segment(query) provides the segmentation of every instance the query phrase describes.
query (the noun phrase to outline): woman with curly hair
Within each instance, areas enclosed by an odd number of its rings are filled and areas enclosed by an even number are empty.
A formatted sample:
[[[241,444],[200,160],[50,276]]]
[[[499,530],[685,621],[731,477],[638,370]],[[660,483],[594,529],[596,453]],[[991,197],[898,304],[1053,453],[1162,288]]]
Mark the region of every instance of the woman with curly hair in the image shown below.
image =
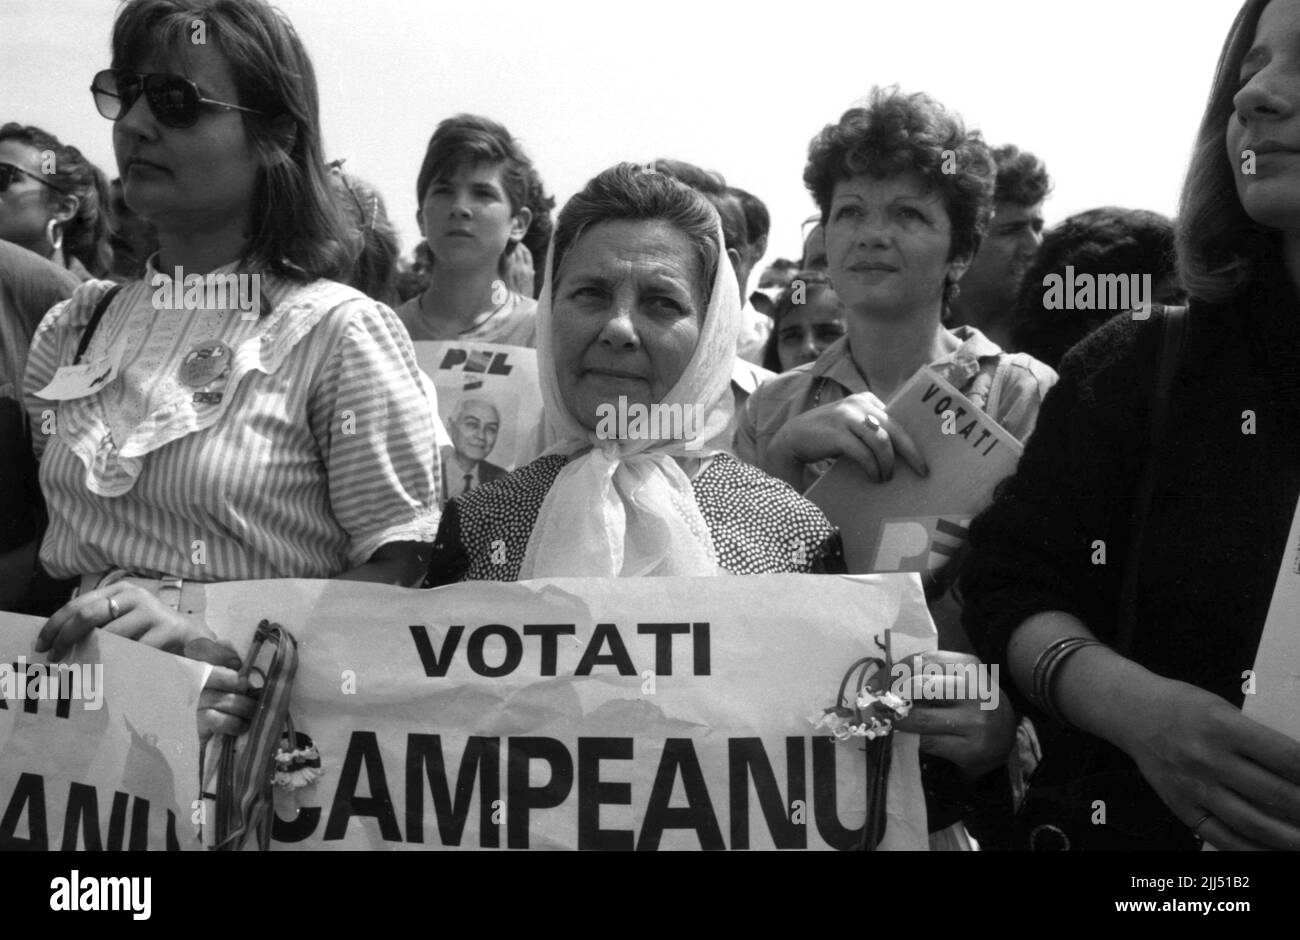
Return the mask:
[[[835,459],[845,455],[860,463],[873,482],[891,478],[897,453],[922,476],[928,472],[923,458],[904,430],[891,420],[884,403],[922,366],[930,365],[1021,441],[1031,433],[1040,402],[1056,376],[1050,368],[1025,355],[1006,354],[974,328],[945,329],[940,319],[982,239],[991,214],[996,170],[989,150],[977,132],[967,133],[960,119],[925,94],[904,94],[896,89],[874,89],[866,106],[853,108],[813,139],[803,179],[820,208],[832,284],[848,314],[848,333],[815,361],[766,383],[750,399],[737,436],[737,454],[803,492]]]
[[[988,146],[955,115],[927,95],[875,88],[865,106],[851,109],[812,140],[804,179],[820,210],[831,283],[847,315],[847,333],[813,361],[766,382],[750,398],[736,438],[736,454],[803,492],[840,456],[859,462],[873,484],[891,480],[898,457],[923,477],[929,473],[925,459],[904,429],[891,418],[885,403],[927,363],[1019,440],[1028,437],[1055,372],[1028,356],[1007,354],[971,326],[946,330],[941,319],[985,232],[992,212],[996,169]],[[998,839],[1010,798],[997,774],[1010,752],[1016,717],[1004,700],[995,710],[918,707],[900,728],[924,734],[922,750],[931,760],[923,770],[929,792],[932,830],[947,828],[935,847],[965,846],[960,820],[971,816],[962,805],[986,788],[994,801],[992,835]],[[960,629],[953,604],[936,611],[942,656],[965,663],[976,662]]]

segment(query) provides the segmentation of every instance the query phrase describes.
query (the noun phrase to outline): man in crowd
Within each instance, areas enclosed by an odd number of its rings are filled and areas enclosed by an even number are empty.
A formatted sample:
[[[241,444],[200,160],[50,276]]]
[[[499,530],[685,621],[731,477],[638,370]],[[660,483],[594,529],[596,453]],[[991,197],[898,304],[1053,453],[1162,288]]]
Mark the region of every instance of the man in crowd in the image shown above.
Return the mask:
[[[764,350],[772,325],[770,312],[764,312],[758,304],[769,299],[758,292],[747,293],[752,272],[766,253],[770,228],[770,215],[764,203],[757,196],[736,187],[729,187],[729,193],[738,200],[744,212],[746,223],[746,244],[739,252],[741,260],[736,270],[744,305],[744,328],[738,353],[742,359],[755,364],[761,364]]]
[[[951,303],[948,326],[970,325],[1005,350],[1011,351],[1015,301],[1020,281],[1042,242],[1043,219],[1042,205],[1052,185],[1044,163],[1038,157],[1013,145],[1007,145],[993,150],[997,166],[994,214],[989,231],[972,263],[959,284],[959,294]]]
[[[662,158],[654,161],[654,169],[676,179],[704,195],[717,210],[721,219],[726,250],[736,274],[739,294],[743,307],[742,328],[737,350],[739,358],[753,365],[760,365],[771,324],[770,319],[754,308],[747,296],[748,281],[753,267],[766,251],[770,215],[761,200],[746,192],[729,186],[721,174],[703,169],[685,161]],[[751,217],[755,228],[751,230]]]
[[[746,191],[737,187],[730,187],[730,191],[739,201],[745,214],[747,235],[747,245],[740,253],[745,276],[742,282],[742,293],[753,273],[767,251],[771,223],[769,211],[761,199]],[[750,294],[746,299],[752,300],[754,295]]]

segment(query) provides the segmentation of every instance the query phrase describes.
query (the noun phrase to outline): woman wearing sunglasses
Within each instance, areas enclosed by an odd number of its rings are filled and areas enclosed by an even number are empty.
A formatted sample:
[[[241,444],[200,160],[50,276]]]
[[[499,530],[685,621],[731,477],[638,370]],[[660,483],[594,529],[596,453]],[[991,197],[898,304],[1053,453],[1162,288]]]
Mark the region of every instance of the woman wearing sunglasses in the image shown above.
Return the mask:
[[[402,326],[388,308],[331,279],[347,276],[353,252],[322,158],[313,67],[292,25],[261,0],[131,0],[120,11],[112,34],[113,68],[95,76],[92,89],[100,114],[113,121],[114,147],[128,205],[157,228],[159,249],[143,278],[128,282],[92,325],[93,313],[109,284],[91,283],[46,316],[35,337],[24,388],[36,429],[44,412],[56,414],[35,443],[52,520],[41,547],[41,563],[57,577],[82,576],[82,592],[49,620],[38,644],[56,656],[97,626],[165,648],[180,649],[206,633],[193,583],[225,580],[334,577],[414,585],[420,581],[438,521],[432,411]],[[81,352],[84,363],[113,363],[113,376],[88,393],[53,403],[37,394]],[[220,283],[237,286],[241,303],[210,304]],[[191,42],[201,22],[206,42]]]
[[[108,185],[103,173],[73,146],[68,146],[40,128],[11,122],[0,126],[0,239],[17,244],[67,269],[81,281],[104,275],[109,268],[108,227]]]

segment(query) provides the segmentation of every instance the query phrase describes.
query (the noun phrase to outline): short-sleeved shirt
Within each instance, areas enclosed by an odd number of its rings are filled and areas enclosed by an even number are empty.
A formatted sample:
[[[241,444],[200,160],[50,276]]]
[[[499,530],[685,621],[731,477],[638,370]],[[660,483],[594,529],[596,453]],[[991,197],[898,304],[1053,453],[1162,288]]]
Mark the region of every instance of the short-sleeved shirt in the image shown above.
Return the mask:
[[[929,365],[1023,444],[1032,432],[1041,402],[1058,377],[1051,367],[1023,353],[1008,354],[973,327],[963,326],[952,331],[961,342],[959,348]],[[807,411],[871,389],[852,358],[848,335],[826,348],[817,360],[769,379],[750,395],[735,438],[735,454],[760,468],[767,468],[767,449],[778,431],[790,420]],[[805,466],[803,483],[805,491],[830,465],[831,460]]]
[[[407,330],[412,341],[471,341],[536,348],[536,321],[537,301],[512,291],[508,298],[500,306],[478,318],[468,329],[461,332],[423,316],[420,303],[422,294],[412,298],[397,308],[396,313]]]
[[[412,347],[392,310],[343,285],[322,279],[305,284],[272,274],[261,274],[262,316],[243,316],[239,309],[179,310],[155,307],[157,271],[151,265],[144,279],[129,282],[113,300],[89,343],[87,358],[117,358],[119,375],[93,396],[59,403],[35,397],[61,366],[70,364],[94,306],[110,283],[90,281],[43,319],[34,339],[24,385],[50,521],[40,554],[45,568],[60,578],[119,567],[141,575],[181,577],[199,581],[332,576],[366,562],[379,547],[394,541],[432,542],[437,529],[437,461],[430,404],[419,380]],[[229,367],[200,389],[181,365],[194,350],[224,343]],[[42,416],[54,415],[53,434],[42,433]],[[233,264],[208,275],[230,274]]]

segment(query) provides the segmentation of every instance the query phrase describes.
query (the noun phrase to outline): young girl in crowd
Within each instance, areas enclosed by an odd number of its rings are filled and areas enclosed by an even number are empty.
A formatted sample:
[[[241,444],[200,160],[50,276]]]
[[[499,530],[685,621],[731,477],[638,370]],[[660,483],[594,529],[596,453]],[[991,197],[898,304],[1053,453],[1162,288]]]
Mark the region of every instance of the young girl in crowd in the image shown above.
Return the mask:
[[[846,314],[826,273],[817,271],[806,271],[798,274],[779,296],[774,308],[774,324],[764,350],[763,367],[774,373],[781,373],[815,361],[825,349],[844,336],[846,332]]]
[[[540,177],[519,145],[502,125],[478,116],[462,115],[440,122],[431,139],[417,180],[418,222],[432,259],[428,288],[396,310],[412,340],[467,340],[531,347],[535,345],[537,301],[511,288],[508,282],[506,264],[530,229],[541,188]],[[539,267],[544,259],[533,259]]]

